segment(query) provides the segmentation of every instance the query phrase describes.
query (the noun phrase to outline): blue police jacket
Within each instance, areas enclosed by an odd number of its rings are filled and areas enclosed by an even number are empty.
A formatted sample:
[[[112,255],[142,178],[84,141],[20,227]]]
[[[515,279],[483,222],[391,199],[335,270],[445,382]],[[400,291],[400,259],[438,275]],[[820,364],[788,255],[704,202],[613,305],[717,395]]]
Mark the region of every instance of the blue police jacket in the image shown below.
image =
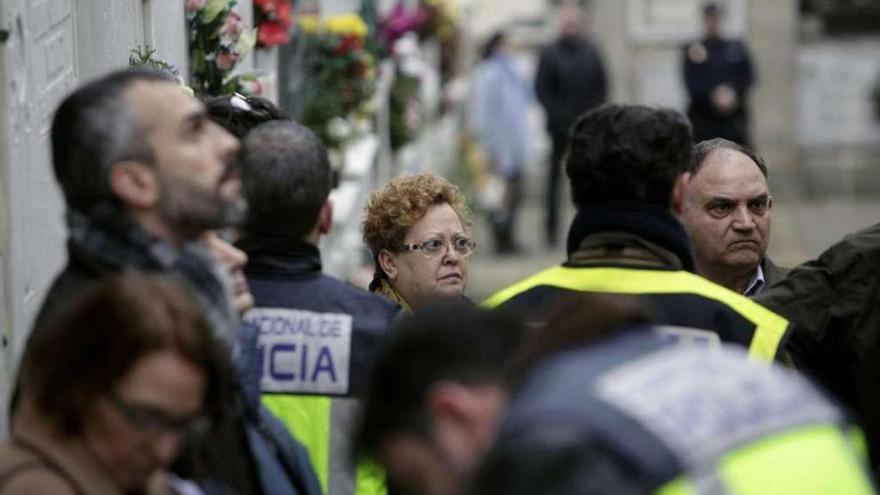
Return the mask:
[[[384,494],[384,477],[375,465],[352,466],[348,434],[357,404],[355,398],[365,379],[380,340],[399,311],[399,307],[385,298],[370,293],[322,273],[320,254],[316,246],[300,241],[264,238],[244,238],[237,244],[250,258],[244,272],[257,305],[243,317],[244,326],[258,334],[258,343],[248,351],[255,354],[252,369],[260,378],[252,381],[262,395],[262,401],[307,448],[324,494]]]
[[[517,388],[493,446],[476,480],[475,493],[506,495],[533,493],[578,494],[586,493],[645,494],[727,493],[732,494],[780,493],[873,493],[872,485],[846,416],[801,376],[780,366],[769,367],[748,361],[742,348],[725,344],[716,350],[696,345],[671,345],[653,329],[642,327],[625,331],[590,345],[548,357],[531,369]]]

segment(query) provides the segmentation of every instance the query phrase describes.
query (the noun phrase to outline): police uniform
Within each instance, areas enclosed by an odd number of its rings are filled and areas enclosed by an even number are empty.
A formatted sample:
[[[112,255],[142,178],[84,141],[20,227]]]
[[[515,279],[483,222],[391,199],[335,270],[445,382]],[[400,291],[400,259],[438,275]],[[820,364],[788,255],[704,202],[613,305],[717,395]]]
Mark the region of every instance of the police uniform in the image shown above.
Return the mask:
[[[653,300],[661,311],[660,318],[669,340],[697,341],[712,347],[724,341],[746,347],[753,358],[769,362],[777,357],[788,331],[787,320],[746,298],[695,274],[689,241],[679,222],[665,209],[648,205],[632,204],[615,204],[611,206],[598,205],[580,208],[569,234],[569,260],[564,264],[542,271],[495,294],[483,303],[484,307],[495,308],[501,307],[519,312],[530,322],[541,323],[561,297],[580,292],[643,295]]]
[[[749,145],[748,124],[748,111],[745,104],[749,89],[753,82],[754,77],[750,54],[745,45],[740,40],[726,40],[718,38],[706,38],[688,44],[683,49],[683,75],[689,99],[689,104],[687,114],[693,126],[695,142],[718,137],[743,144]],[[716,107],[712,98],[713,91],[721,85],[728,85],[736,95],[736,103],[731,111],[725,112]]]
[[[693,346],[672,346],[646,328],[632,328],[586,348],[571,350],[539,362],[517,389],[491,449],[477,477],[473,493],[508,495],[535,493],[575,494],[596,493],[678,495],[695,494],[727,494],[731,495],[786,494],[813,495],[845,493],[849,495],[874,493],[864,460],[859,431],[804,378],[784,368],[759,366],[746,360],[741,348],[726,345],[714,352]]]
[[[244,272],[257,305],[243,317],[245,325],[260,332],[255,369],[259,370],[263,402],[307,448],[324,493],[332,495],[380,495],[386,493],[384,475],[376,464],[363,463],[355,468],[351,463],[349,430],[357,407],[356,395],[364,381],[377,343],[400,308],[389,301],[321,273],[320,253],[313,244],[283,240],[245,238],[237,244],[250,258]]]

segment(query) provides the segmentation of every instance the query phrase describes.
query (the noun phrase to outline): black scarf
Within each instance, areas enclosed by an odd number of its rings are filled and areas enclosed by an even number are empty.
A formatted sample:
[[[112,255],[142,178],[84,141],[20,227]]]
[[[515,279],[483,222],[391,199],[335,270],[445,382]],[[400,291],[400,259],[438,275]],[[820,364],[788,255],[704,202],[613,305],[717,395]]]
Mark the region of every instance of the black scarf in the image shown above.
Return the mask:
[[[685,270],[695,273],[695,267],[689,239],[681,224],[666,208],[637,202],[609,202],[581,207],[570,227],[567,243],[567,252],[569,257],[579,249],[584,239],[590,235],[605,232],[623,232],[632,234],[672,252],[679,258]]]
[[[154,273],[169,273],[178,276],[192,289],[203,307],[215,333],[223,341],[228,343],[238,325],[238,320],[231,302],[231,283],[228,276],[216,263],[206,247],[197,242],[188,243],[179,249],[147,233],[111,203],[102,203],[86,211],[69,209],[66,215],[69,232],[68,246],[71,252],[91,259],[115,272],[131,269]]]

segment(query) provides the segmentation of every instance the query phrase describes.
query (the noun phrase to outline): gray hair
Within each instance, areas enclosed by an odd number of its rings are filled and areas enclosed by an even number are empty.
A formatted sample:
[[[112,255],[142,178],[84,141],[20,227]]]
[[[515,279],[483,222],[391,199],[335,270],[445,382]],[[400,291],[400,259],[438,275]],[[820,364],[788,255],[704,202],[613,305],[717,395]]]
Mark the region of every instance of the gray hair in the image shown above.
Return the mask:
[[[765,160],[752,149],[744,145],[722,138],[716,138],[703,141],[694,146],[691,163],[688,171],[690,172],[692,176],[697,174],[702,167],[706,159],[712,152],[722,149],[726,149],[740,152],[747,156],[754,162],[766,179],[768,176],[768,169]]]

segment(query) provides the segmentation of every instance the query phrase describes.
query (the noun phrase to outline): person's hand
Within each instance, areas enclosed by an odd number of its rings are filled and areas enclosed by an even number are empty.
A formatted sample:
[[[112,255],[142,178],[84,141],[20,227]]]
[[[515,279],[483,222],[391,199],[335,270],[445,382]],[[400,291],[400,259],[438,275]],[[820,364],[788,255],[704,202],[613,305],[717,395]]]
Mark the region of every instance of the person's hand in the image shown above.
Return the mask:
[[[723,114],[730,114],[735,110],[738,104],[738,98],[736,92],[728,85],[724,84],[716,87],[711,94],[712,102],[717,111]]]

